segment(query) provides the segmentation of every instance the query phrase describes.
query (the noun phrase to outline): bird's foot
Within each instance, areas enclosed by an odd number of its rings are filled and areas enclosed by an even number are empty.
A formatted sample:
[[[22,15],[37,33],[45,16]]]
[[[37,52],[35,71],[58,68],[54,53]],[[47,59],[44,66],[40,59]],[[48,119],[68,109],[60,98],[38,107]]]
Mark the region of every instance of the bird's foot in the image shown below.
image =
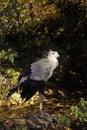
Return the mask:
[[[39,115],[43,115],[44,113],[41,109],[39,112]]]
[[[42,111],[38,112],[40,113],[40,117],[47,120],[47,121],[52,122],[53,122],[53,118],[47,113],[45,113]]]

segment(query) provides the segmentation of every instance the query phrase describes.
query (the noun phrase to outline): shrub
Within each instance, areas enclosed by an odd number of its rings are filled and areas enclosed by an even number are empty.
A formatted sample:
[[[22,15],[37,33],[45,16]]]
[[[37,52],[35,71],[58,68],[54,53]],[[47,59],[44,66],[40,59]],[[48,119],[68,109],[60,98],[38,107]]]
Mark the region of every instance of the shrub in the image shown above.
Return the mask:
[[[11,62],[9,63],[14,63],[15,58],[19,57],[18,56],[17,52],[13,51],[12,49],[8,49],[6,52],[6,50],[2,50],[0,53],[0,59],[1,63],[9,62],[7,63]]]
[[[84,98],[81,98],[81,99],[78,106],[77,105],[73,106],[71,106],[71,111],[75,117],[75,119],[81,122],[82,123],[83,123],[87,122],[87,100],[84,100]]]
[[[70,127],[72,123],[72,121],[76,121],[74,122],[77,123],[81,125],[85,124],[86,122],[87,124],[87,100],[86,100],[83,98],[81,98],[78,104],[79,105],[72,105],[68,111],[69,112],[67,112],[63,115],[61,115],[58,119],[58,123],[63,126],[68,127]]]

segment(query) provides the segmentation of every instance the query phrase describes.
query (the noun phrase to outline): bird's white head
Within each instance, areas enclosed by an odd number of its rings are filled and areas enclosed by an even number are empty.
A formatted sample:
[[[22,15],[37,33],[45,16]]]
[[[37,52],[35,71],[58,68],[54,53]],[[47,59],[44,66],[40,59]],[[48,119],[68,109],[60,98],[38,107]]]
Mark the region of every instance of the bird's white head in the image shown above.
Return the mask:
[[[48,57],[51,58],[56,58],[56,60],[59,56],[58,52],[56,51],[54,51],[50,50],[48,54]]]

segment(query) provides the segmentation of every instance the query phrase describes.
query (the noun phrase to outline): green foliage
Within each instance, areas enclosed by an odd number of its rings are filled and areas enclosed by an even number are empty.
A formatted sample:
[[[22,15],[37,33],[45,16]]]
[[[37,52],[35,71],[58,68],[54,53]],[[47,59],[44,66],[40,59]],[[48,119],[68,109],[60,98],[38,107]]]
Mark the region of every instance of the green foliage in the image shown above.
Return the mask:
[[[5,3],[1,5],[1,11],[0,9],[1,16],[2,30],[1,28],[0,33],[6,33],[4,34],[8,33],[6,34],[12,33],[14,35],[17,33],[22,32],[26,34],[28,33],[28,31],[32,33],[32,32],[36,31],[32,29],[35,27],[40,21],[41,23],[41,16],[42,12],[41,7],[47,2],[44,0],[42,2],[38,2],[37,0],[34,1],[34,0],[29,1],[25,0],[7,0],[4,2]],[[8,13],[9,10],[9,15]]]
[[[83,98],[81,98],[79,104],[78,105],[74,105],[69,108],[71,109],[67,111],[69,112],[65,114],[60,116],[58,119],[58,123],[63,126],[70,127],[72,123],[72,120],[76,121],[77,123],[82,124],[87,123],[87,100],[86,100]]]
[[[59,117],[58,122],[59,124],[63,126],[70,127],[71,124],[70,119],[70,115],[66,113],[66,114]]]
[[[51,16],[53,20],[55,16],[57,17],[59,16],[55,15],[56,13],[55,6],[53,5],[49,5],[47,4],[47,0],[38,1],[36,0],[26,1],[28,0],[5,0],[4,3],[5,4],[1,4],[0,13],[1,18],[0,19],[1,24],[0,29],[0,33],[2,36],[0,37],[5,37],[12,40],[16,43],[16,48],[19,44],[20,48],[27,49],[31,50],[32,46],[37,46],[37,47],[41,45],[42,43],[43,40],[45,44],[46,43],[48,43],[50,38],[49,35],[47,36],[48,32],[50,35],[51,31],[47,28],[50,28],[50,25],[49,23]],[[47,20],[47,21],[45,20],[46,18]],[[49,27],[47,27],[48,25],[49,25]]]
[[[81,99],[78,106],[71,106],[71,111],[74,115],[76,119],[77,120],[78,120],[82,123],[83,123],[87,122],[87,100],[84,100],[84,98],[81,98]]]
[[[5,73],[8,78],[9,76],[10,82],[12,85],[16,83],[18,78],[20,74],[20,73],[11,68],[7,69]]]
[[[11,78],[11,77],[15,76],[16,71],[15,70],[10,68],[11,69],[7,69],[6,74],[7,76]]]
[[[0,58],[1,62],[5,63],[6,62],[14,63],[15,58],[19,57],[18,56],[17,52],[15,52],[11,49],[6,50],[8,51],[2,50],[0,53]]]
[[[84,31],[85,27],[84,29],[85,15],[84,10],[82,6],[78,3],[61,0],[54,1],[46,0],[39,1],[35,0],[29,0],[31,1],[25,0],[4,0],[4,2],[0,2],[0,33],[2,36],[0,37],[4,37],[9,39],[13,42],[14,40],[17,46],[20,45],[20,48],[31,49],[33,45],[34,46],[41,46],[39,45],[50,43],[51,41],[52,40],[63,35],[64,36],[71,36],[76,35],[83,36]]]

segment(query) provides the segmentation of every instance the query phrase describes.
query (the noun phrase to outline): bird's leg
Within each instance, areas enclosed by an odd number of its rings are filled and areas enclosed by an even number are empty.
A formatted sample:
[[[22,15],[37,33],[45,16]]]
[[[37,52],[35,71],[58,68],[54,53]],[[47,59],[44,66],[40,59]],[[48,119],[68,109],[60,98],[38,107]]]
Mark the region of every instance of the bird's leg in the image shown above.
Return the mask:
[[[44,95],[40,92],[39,91],[39,96],[40,106],[40,110],[39,108],[40,112],[40,117],[47,120],[51,122],[53,121],[52,117],[47,113],[45,113],[42,111],[43,107],[43,101]]]
[[[42,111],[43,107],[43,100],[44,96],[40,91],[39,93],[39,97],[40,107],[39,111],[40,109],[40,117],[41,117],[51,122],[53,121],[52,117],[47,113],[45,113]]]
[[[42,112],[43,106],[43,95],[40,91],[39,93],[39,98],[40,106],[39,111],[40,109],[40,114],[43,114],[43,110]]]

